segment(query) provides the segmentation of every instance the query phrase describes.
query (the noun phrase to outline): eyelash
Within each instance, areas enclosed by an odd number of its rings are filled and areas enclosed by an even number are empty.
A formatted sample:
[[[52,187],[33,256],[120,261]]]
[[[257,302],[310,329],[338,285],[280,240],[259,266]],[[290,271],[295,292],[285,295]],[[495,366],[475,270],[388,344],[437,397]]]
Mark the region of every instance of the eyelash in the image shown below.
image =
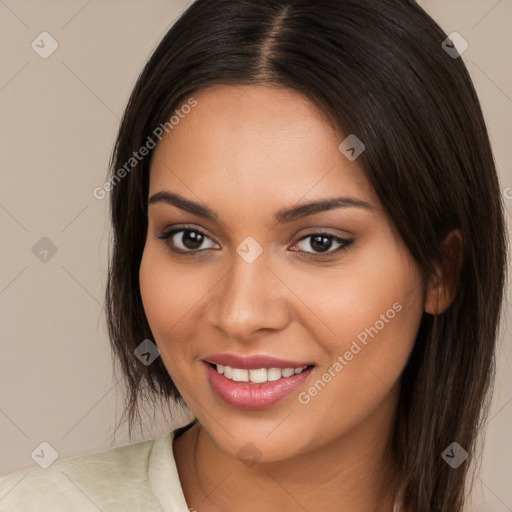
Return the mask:
[[[316,258],[326,258],[330,257],[334,254],[347,250],[354,240],[346,239],[342,238],[331,233],[323,232],[313,232],[301,237],[296,243],[303,241],[303,240],[317,236],[324,236],[342,245],[334,250],[329,250],[326,252],[313,252],[296,250],[296,252],[303,252],[307,254],[312,255]],[[171,243],[171,238],[176,234],[182,232],[193,232],[211,240],[208,236],[197,228],[179,228],[173,229],[155,238],[165,241],[168,248],[172,253],[189,256],[196,256],[201,252],[205,251],[207,249],[184,250],[176,249],[174,244]]]

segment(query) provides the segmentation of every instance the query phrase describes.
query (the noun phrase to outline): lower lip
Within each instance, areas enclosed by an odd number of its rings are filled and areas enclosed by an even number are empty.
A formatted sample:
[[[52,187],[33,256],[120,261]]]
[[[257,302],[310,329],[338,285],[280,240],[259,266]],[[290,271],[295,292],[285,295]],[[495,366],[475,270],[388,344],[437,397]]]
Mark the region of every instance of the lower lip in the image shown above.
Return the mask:
[[[226,403],[234,407],[245,409],[262,409],[267,408],[283,400],[299,388],[310,375],[313,367],[309,367],[300,373],[293,376],[279,379],[275,381],[261,383],[239,382],[230,380],[223,375],[219,373],[209,364],[205,362],[207,377],[212,388],[219,397]]]

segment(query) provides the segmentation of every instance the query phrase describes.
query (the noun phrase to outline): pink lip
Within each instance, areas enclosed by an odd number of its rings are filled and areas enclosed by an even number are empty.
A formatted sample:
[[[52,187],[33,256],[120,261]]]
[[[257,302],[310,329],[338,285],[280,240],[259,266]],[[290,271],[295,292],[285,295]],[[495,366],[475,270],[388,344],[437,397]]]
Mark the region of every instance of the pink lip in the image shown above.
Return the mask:
[[[229,405],[237,408],[254,410],[267,408],[283,400],[299,388],[312,373],[314,367],[310,367],[295,375],[270,382],[261,383],[241,382],[232,381],[216,371],[210,364],[204,361],[204,366],[208,380],[213,390],[219,397],[222,400]],[[266,364],[258,366],[251,366],[251,369],[277,367]],[[296,368],[302,366],[294,363],[291,365],[282,367],[292,367]]]
[[[287,368],[298,368],[312,364],[305,362],[300,362],[285,360],[263,355],[241,356],[226,353],[214,354],[203,358],[203,359],[208,362],[225,366],[229,366],[233,368],[245,369],[278,368],[282,369]]]

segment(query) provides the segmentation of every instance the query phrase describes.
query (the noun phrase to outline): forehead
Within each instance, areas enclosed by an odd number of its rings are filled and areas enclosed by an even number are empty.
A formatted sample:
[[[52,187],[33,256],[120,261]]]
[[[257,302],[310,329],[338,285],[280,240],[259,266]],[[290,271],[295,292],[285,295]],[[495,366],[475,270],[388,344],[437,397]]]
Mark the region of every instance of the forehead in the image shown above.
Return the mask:
[[[154,151],[150,174],[150,195],[164,189],[172,189],[195,194],[205,200],[222,192],[227,197],[244,196],[255,200],[259,198],[268,203],[273,196],[290,204],[303,199],[312,199],[336,194],[364,196],[364,200],[376,202],[376,197],[358,162],[348,160],[337,147],[346,137],[336,130],[316,105],[302,95],[290,89],[266,86],[230,86],[218,85],[192,94],[197,103],[193,108],[182,111],[179,120],[158,144]]]

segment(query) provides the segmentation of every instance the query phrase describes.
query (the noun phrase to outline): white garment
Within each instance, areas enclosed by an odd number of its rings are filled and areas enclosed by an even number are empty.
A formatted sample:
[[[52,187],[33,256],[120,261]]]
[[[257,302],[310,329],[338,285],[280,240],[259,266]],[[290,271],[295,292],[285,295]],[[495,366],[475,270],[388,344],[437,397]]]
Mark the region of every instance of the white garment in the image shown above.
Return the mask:
[[[172,449],[172,443],[174,432],[170,433],[155,439],[118,447],[106,451],[55,461],[47,470],[38,467],[17,471],[0,479],[0,512],[189,512],[180,483]]]
[[[56,461],[47,469],[36,467],[15,472],[0,478],[0,512],[187,512],[194,509],[187,506],[179,478],[172,448],[175,431],[155,439],[118,447],[105,451]],[[393,512],[400,512],[401,508],[396,503]]]

